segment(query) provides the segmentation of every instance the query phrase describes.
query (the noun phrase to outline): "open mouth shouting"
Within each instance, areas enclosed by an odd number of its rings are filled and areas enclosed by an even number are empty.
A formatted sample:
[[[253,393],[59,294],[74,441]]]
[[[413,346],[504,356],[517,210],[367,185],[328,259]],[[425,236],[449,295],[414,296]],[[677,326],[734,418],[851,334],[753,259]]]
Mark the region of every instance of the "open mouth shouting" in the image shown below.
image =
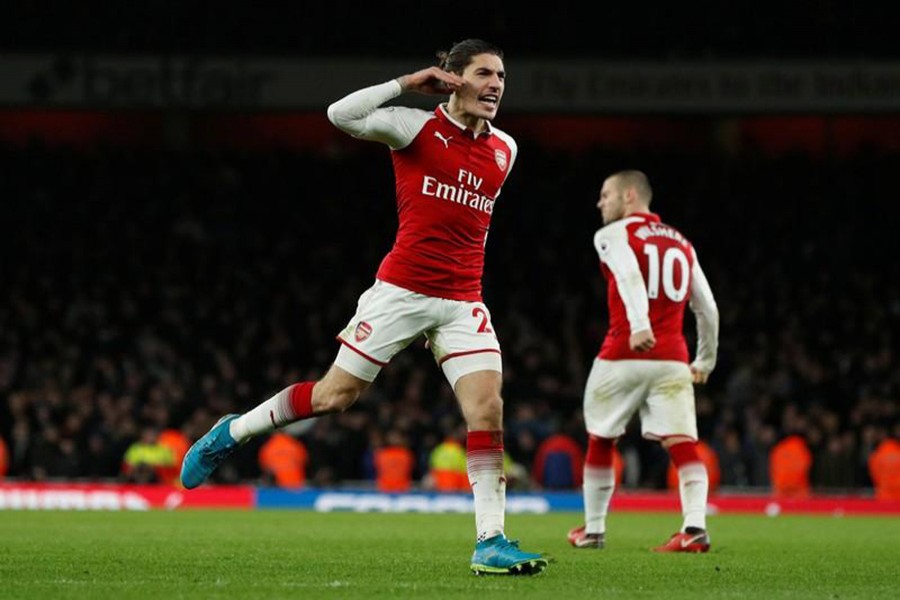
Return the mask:
[[[478,96],[477,100],[480,107],[487,111],[492,113],[496,111],[499,104],[500,96],[495,93],[489,93]]]

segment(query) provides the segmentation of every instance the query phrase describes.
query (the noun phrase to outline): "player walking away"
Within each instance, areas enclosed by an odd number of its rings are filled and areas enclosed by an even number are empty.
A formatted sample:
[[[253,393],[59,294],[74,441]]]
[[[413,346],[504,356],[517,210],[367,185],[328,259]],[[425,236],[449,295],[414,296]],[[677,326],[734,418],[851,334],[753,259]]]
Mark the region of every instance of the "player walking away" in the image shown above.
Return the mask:
[[[680,500],[684,519],[681,530],[655,551],[665,552],[707,552],[710,546],[705,514],[709,483],[706,469],[698,454],[696,416],[692,383],[705,383],[716,362],[718,339],[718,312],[712,292],[691,244],[678,230],[661,222],[659,217],[648,209],[653,195],[645,173],[631,170],[616,173],[604,180],[598,204],[605,226],[595,234],[594,243],[608,287],[609,329],[585,385],[584,412],[589,438],[584,470],[585,525],[569,531],[568,540],[577,548],[603,548],[605,541],[606,517],[615,486],[613,467],[613,446],[635,412],[639,413],[644,438],[661,441],[678,471]],[[691,308],[697,320],[698,343],[695,360],[691,363],[683,330],[685,304]]]
[[[449,52],[438,53],[441,64],[351,93],[328,108],[330,122],[356,138],[384,143],[390,148],[395,172],[399,225],[394,246],[381,263],[373,286],[361,295],[355,315],[338,337],[341,345],[334,364],[321,380],[293,384],[243,415],[227,415],[191,448],[184,463],[181,480],[187,489],[200,485],[237,446],[255,436],[301,419],[346,410],[358,399],[393,356],[424,333],[436,360],[454,391],[467,424],[467,470],[474,497],[477,540],[470,568],[476,573],[529,574],[543,571],[548,561],[539,554],[524,552],[504,534],[506,483],[503,468],[501,349],[481,294],[484,248],[494,205],[516,159],[517,145],[510,136],[491,125],[504,92],[505,74],[502,51],[487,42],[471,39],[455,44]],[[405,92],[448,95],[450,100],[431,111],[402,107],[380,107]]]

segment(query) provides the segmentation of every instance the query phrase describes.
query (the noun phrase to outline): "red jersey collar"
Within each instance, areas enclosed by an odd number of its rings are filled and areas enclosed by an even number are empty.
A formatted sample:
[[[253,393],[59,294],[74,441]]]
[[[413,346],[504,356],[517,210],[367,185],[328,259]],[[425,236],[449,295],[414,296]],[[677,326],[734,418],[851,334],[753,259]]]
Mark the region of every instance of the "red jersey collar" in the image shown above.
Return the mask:
[[[461,130],[468,133],[473,137],[477,137],[477,135],[492,135],[493,133],[492,127],[489,121],[485,120],[486,129],[481,133],[476,135],[474,132],[465,125],[451,117],[447,111],[446,104],[440,104],[435,111],[435,114],[438,118],[455,126]]]

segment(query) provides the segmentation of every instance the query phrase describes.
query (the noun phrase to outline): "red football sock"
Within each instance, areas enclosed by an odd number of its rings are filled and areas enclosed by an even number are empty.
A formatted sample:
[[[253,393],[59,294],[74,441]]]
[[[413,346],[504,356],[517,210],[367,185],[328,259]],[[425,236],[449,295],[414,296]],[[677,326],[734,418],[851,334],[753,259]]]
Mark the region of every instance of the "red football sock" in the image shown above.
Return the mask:
[[[588,441],[588,445],[585,462],[586,466],[598,468],[608,468],[613,466],[613,456],[614,440],[612,439],[590,435]]]
[[[312,393],[316,382],[301,382],[290,387],[290,392],[289,401],[295,420],[300,420],[312,416],[312,405],[311,407]]]
[[[667,449],[677,470],[687,464],[698,462],[702,462],[697,451],[697,443],[693,441],[686,441],[675,444]]]

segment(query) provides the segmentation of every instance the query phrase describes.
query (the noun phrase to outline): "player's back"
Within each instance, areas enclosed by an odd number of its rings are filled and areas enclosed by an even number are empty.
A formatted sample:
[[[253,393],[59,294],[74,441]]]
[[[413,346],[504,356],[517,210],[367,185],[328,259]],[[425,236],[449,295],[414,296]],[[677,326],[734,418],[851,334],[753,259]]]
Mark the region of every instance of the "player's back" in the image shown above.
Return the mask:
[[[650,213],[637,213],[608,225],[598,232],[598,239],[619,239],[622,249],[626,241],[637,262],[649,305],[649,323],[657,343],[651,351],[639,353],[632,351],[629,346],[631,331],[626,301],[610,268],[610,261],[601,261],[601,267],[608,283],[609,329],[599,354],[599,358],[611,360],[637,359],[690,361],[683,329],[685,309],[690,298],[692,273],[695,257],[691,243],[674,227],[662,223],[657,215]]]

